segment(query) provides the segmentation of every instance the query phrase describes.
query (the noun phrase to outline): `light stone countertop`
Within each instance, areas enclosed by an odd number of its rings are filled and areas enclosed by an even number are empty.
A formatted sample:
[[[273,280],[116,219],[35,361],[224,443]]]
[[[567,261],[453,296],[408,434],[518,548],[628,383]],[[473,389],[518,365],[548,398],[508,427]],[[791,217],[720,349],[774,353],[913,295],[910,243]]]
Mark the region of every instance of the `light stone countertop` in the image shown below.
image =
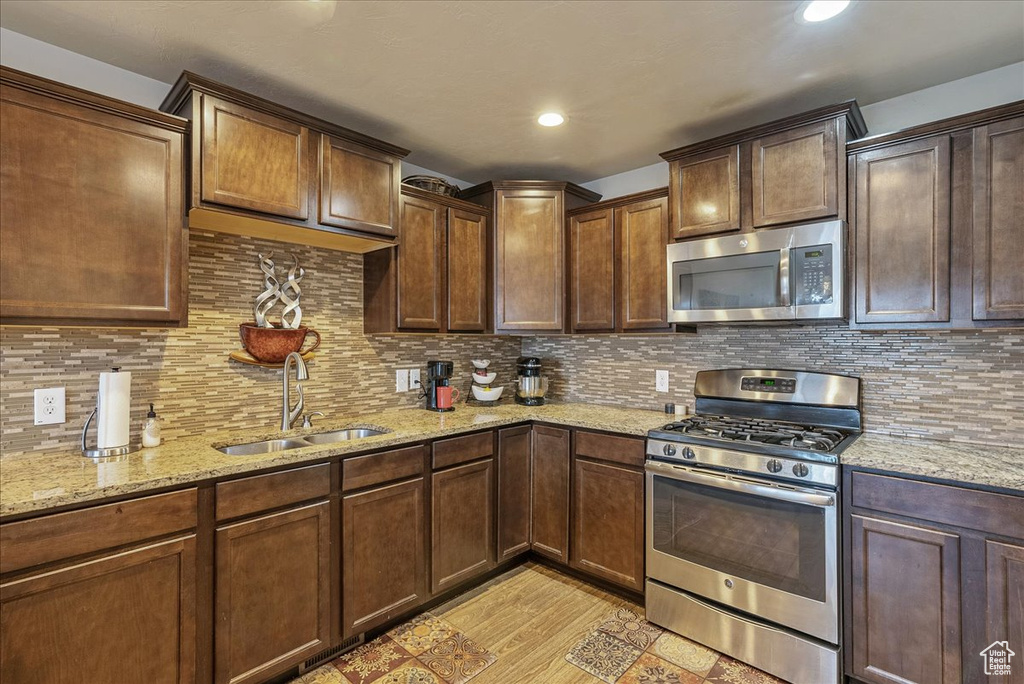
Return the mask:
[[[16,456],[0,460],[0,517],[19,516],[84,503],[282,467],[320,461],[340,455],[365,453],[473,431],[532,421],[640,436],[669,421],[663,412],[606,406],[566,403],[532,407],[509,404],[487,407],[458,404],[456,412],[436,413],[416,408],[395,409],[323,421],[314,428],[283,433],[269,425],[265,430],[227,431],[169,441],[156,448],[144,449],[118,460],[98,462],[82,457],[78,451]],[[1024,495],[1024,449],[936,441],[866,433],[840,456],[844,466]],[[332,430],[348,427],[372,427],[391,431],[386,434],[357,440],[251,456],[227,456],[214,447]]]
[[[840,462],[844,466],[884,473],[890,473],[955,485],[991,490],[1020,495],[1024,494],[1024,449],[1019,448],[933,440],[865,433],[840,455]]]
[[[665,424],[669,419],[663,412],[571,403],[529,407],[512,404],[484,408],[460,403],[454,412],[438,413],[416,408],[395,409],[319,422],[311,429],[298,429],[283,433],[269,425],[265,430],[227,431],[168,441],[158,447],[141,450],[121,459],[99,462],[82,457],[79,451],[14,456],[0,460],[0,517],[19,515],[132,494],[327,459],[334,456],[369,452],[478,430],[531,421],[642,436],[650,429]],[[348,427],[370,427],[389,430],[387,434],[337,443],[251,456],[227,456],[214,447],[334,430]]]

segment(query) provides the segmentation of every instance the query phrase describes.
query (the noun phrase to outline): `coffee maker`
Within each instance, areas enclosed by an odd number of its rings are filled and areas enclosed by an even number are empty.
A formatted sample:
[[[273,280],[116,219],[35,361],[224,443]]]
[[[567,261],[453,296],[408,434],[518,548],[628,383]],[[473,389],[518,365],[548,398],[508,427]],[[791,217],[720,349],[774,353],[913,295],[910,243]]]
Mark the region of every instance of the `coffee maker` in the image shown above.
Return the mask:
[[[454,407],[438,408],[437,393],[437,387],[446,387],[450,385],[450,380],[453,374],[453,362],[447,361],[432,360],[427,362],[426,383],[423,389],[426,402],[425,408],[429,410],[443,412],[454,410]]]
[[[544,404],[544,398],[547,388],[547,378],[541,375],[542,369],[541,359],[535,357],[519,357],[516,364],[517,368],[517,379],[515,397],[515,402],[521,404],[529,406],[539,406]]]

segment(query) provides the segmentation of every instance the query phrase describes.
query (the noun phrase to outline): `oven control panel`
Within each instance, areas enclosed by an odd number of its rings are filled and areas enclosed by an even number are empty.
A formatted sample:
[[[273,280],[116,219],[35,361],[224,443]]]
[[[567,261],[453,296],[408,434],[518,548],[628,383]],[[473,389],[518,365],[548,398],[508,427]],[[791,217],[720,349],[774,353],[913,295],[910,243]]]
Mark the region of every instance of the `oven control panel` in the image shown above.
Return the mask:
[[[791,394],[796,392],[796,379],[783,377],[756,377],[744,376],[741,380],[741,389],[748,391],[772,393],[784,393]]]

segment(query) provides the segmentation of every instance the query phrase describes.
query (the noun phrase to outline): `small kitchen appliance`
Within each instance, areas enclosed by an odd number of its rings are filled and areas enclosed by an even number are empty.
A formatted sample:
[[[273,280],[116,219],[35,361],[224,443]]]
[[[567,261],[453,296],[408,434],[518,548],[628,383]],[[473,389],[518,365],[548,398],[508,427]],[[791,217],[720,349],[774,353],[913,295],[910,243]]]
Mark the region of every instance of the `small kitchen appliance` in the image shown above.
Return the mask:
[[[539,406],[545,403],[544,397],[547,390],[548,383],[547,378],[542,375],[542,364],[540,359],[536,357],[518,357],[517,362],[517,380],[515,396],[516,403],[531,406]]]
[[[427,362],[426,384],[423,390],[426,402],[425,406],[426,410],[445,412],[455,410],[451,400],[447,401],[439,401],[438,388],[450,388],[450,380],[453,374],[453,362],[447,361],[432,360]]]
[[[838,684],[842,681],[839,594],[839,533],[840,525],[839,456],[861,432],[860,385],[859,378],[821,373],[760,369],[700,371],[695,381],[696,413],[648,432],[646,469],[646,614],[648,620],[795,684]]]

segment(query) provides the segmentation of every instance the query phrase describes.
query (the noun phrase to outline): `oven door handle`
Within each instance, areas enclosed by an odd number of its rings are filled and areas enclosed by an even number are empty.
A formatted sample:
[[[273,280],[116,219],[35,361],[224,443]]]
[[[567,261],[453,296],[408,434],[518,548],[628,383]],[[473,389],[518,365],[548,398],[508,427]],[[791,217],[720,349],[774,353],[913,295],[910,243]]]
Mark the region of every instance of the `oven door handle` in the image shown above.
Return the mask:
[[[670,465],[649,460],[646,464],[646,470],[652,474],[716,488],[740,492],[777,500],[826,508],[833,507],[835,503],[835,495],[825,494],[805,489],[792,489],[743,481],[724,475],[703,473],[687,467]]]

